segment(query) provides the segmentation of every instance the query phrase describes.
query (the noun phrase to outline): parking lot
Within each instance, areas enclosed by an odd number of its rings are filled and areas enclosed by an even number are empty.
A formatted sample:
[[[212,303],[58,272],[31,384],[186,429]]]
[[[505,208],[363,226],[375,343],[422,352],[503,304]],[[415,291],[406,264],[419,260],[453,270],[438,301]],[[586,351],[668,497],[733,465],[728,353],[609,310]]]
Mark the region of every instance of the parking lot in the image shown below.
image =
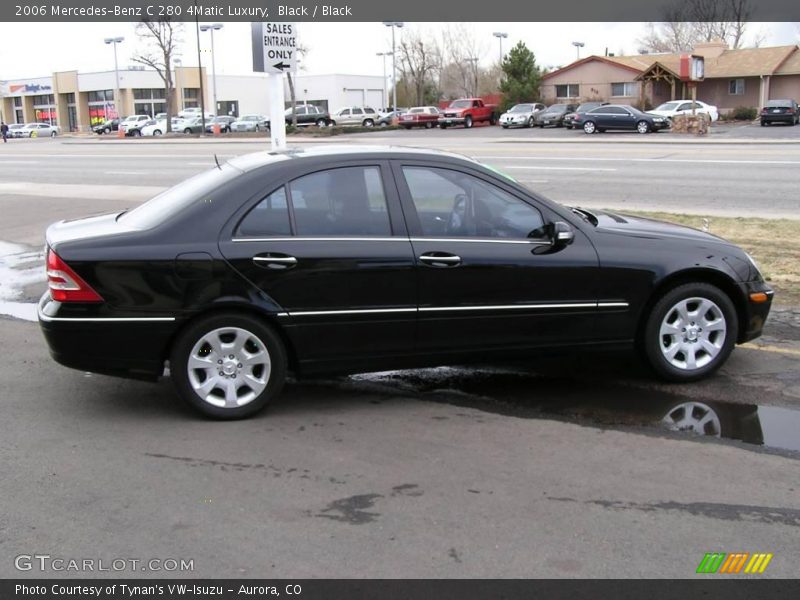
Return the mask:
[[[774,553],[766,577],[794,577],[800,553],[796,542],[800,518],[800,307],[777,302],[763,337],[738,349],[718,376],[690,386],[656,383],[635,356],[624,354],[524,358],[501,365],[459,366],[291,382],[278,402],[252,420],[223,423],[200,420],[179,402],[167,380],[151,385],[63,369],[49,358],[32,307],[45,288],[41,249],[45,227],[52,221],[125,209],[227,157],[267,148],[267,138],[130,140],[65,137],[14,141],[0,148],[0,326],[7,351],[0,367],[4,419],[0,425],[1,479],[13,491],[0,518],[0,543],[8,556],[38,552],[66,557],[193,558],[196,577],[691,577],[706,551]],[[441,148],[475,156],[557,201],[586,206],[742,217],[799,218],[800,127],[719,126],[704,140],[672,134],[609,133],[591,136],[561,129],[503,130],[498,127],[420,131],[380,131],[321,140],[297,137],[289,143],[401,144]],[[720,438],[668,430],[661,420],[693,403],[709,406],[719,418]],[[7,561],[0,563],[1,577],[42,576],[36,572],[20,573]]]

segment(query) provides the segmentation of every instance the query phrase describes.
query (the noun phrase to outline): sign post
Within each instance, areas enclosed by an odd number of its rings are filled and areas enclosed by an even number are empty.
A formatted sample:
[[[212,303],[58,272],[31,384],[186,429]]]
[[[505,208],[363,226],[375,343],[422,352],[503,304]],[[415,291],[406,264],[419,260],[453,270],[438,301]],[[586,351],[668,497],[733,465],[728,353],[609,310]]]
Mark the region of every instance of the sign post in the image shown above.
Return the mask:
[[[272,150],[278,150],[286,148],[286,136],[284,112],[285,110],[283,74],[289,71],[296,71],[297,59],[296,24],[284,22],[257,22],[251,24],[253,63],[253,71],[267,73],[268,103]]]

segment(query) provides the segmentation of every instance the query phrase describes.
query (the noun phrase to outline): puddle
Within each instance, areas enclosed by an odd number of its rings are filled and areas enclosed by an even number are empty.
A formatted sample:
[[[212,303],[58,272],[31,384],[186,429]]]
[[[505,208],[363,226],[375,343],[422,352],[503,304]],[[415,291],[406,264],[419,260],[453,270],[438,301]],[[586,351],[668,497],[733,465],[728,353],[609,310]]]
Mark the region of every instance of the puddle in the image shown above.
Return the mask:
[[[22,301],[24,288],[31,284],[45,281],[44,260],[43,251],[31,249],[21,245],[0,241],[0,315],[10,316],[15,318],[33,321],[37,320],[36,304]]]
[[[692,435],[702,435],[739,440],[750,444],[784,450],[800,451],[800,410],[779,407],[697,400],[659,391],[601,381],[584,381],[567,377],[548,377],[533,372],[505,369],[443,367],[439,368],[354,375],[344,379],[344,385],[355,391],[359,389],[372,393],[413,395],[496,413],[526,418],[552,417],[589,425],[659,427]]]

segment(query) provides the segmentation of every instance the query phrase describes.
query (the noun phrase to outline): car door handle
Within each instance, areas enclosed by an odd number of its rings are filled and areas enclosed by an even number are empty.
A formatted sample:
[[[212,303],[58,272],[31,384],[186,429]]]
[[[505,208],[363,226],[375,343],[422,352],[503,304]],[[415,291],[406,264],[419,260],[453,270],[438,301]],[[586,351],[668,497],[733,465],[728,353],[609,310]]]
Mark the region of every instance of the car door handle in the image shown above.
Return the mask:
[[[419,256],[419,260],[426,265],[436,267],[453,267],[459,265],[461,262],[461,257],[450,253],[432,252],[426,253]]]
[[[274,269],[286,269],[294,267],[298,262],[296,258],[288,255],[270,254],[254,256],[252,260],[256,265]]]

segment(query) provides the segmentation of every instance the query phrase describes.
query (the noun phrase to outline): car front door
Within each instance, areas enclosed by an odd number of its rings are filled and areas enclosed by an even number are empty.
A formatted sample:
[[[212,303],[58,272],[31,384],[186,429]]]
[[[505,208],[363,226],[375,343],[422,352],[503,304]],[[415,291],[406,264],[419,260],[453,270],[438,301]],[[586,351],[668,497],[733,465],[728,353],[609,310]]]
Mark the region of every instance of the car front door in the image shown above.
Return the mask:
[[[416,319],[416,287],[413,252],[408,238],[388,164],[377,161],[365,163],[343,163],[338,167],[295,174],[253,199],[246,206],[247,213],[221,233],[220,250],[232,266],[280,307],[280,317],[299,355],[312,362],[332,361],[340,358],[373,357],[394,354],[409,354],[413,351]]]
[[[398,161],[393,164],[410,233],[417,269],[419,295],[418,348],[419,352],[451,352],[569,344],[591,339],[598,307],[593,282],[597,275],[598,259],[590,240],[576,228],[572,244],[555,247],[547,234],[548,224],[560,219],[551,209],[522,194],[519,190],[483,173],[457,167]]]

